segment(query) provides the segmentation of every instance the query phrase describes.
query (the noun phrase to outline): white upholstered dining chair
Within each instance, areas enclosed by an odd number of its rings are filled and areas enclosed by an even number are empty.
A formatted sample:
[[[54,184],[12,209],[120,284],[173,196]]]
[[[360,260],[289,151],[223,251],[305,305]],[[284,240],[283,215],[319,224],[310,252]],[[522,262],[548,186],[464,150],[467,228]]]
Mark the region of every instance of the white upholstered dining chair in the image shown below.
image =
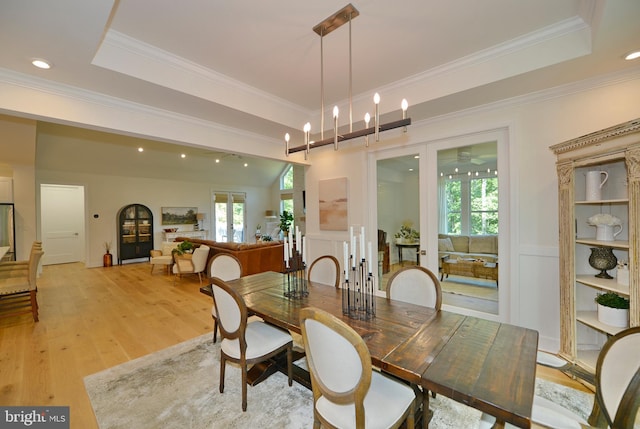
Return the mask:
[[[173,272],[176,277],[181,277],[185,274],[197,274],[201,285],[202,285],[202,274],[205,270],[207,266],[207,261],[210,248],[204,244],[195,249],[191,255],[174,255],[175,262],[173,266]],[[174,282],[175,284],[175,277]]]
[[[264,361],[283,352],[287,354],[288,380],[288,385],[292,387],[292,339],[289,333],[259,320],[248,322],[248,313],[246,305],[242,296],[219,278],[213,277],[212,282],[212,290],[222,339],[220,347],[220,382],[219,389],[220,393],[224,393],[224,383],[226,362],[230,361],[240,366],[242,375],[242,410],[246,412],[247,404],[247,376],[248,366]]]
[[[241,278],[242,266],[239,260],[234,255],[225,253],[219,253],[214,255],[208,263],[207,271],[209,278],[217,277],[224,281],[229,281]],[[215,303],[212,306],[211,314],[214,321],[213,340],[214,344],[217,340],[218,324]]]
[[[442,302],[442,294],[440,282],[435,274],[428,269],[420,266],[407,266],[393,273],[388,282],[386,290],[386,296],[390,299],[402,301],[440,310]]]
[[[369,351],[361,336],[338,318],[318,308],[307,307],[300,310],[300,321],[307,361],[309,368],[313,393],[314,419],[314,428],[326,427],[335,428],[398,428],[405,422],[408,429],[413,429],[416,400],[414,390],[404,383],[388,377],[372,369],[371,358]]]
[[[608,427],[618,429],[633,429],[640,405],[640,327],[626,329],[608,339],[599,354],[596,366],[595,382],[596,386],[594,409],[588,423],[585,419],[553,402],[536,395],[534,399],[532,414],[532,421],[537,424],[558,429],[576,429],[592,427]],[[495,418],[485,413],[481,416],[480,429],[489,429],[495,422]],[[514,427],[507,423],[506,428]]]
[[[313,261],[308,271],[308,281],[334,286],[339,289],[340,275],[340,267],[338,259],[331,255],[325,255],[319,257]]]

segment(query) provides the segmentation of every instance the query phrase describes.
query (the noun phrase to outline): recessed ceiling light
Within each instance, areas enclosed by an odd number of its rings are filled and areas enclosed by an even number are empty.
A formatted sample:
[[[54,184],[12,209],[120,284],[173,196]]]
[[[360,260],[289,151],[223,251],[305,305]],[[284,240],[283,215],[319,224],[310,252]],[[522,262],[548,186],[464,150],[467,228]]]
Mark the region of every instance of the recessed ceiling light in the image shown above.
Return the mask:
[[[639,58],[640,58],[640,51],[635,51],[630,53],[625,56],[625,60],[633,60]]]
[[[216,158],[215,163],[219,163],[220,161],[221,160],[217,159]]]
[[[141,147],[139,147],[138,150],[138,152],[142,152],[145,150]]]
[[[51,67],[51,63],[46,60],[42,59],[33,59],[32,62],[33,65],[41,69],[50,69]]]
[[[184,154],[181,154],[181,158],[186,158],[186,154],[182,153]]]
[[[244,167],[248,167],[248,163],[244,163]]]

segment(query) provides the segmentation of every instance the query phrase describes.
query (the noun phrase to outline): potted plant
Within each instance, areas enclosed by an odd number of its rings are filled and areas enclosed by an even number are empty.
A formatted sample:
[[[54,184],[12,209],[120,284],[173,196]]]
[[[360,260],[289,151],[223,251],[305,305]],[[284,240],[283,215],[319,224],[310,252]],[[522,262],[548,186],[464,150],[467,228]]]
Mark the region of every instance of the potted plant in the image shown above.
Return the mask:
[[[185,253],[191,253],[193,249],[194,245],[190,241],[186,240],[181,242],[172,250],[172,254],[177,255],[182,255]]]
[[[110,254],[110,251],[112,243],[109,241],[105,241],[104,244],[105,249],[105,253],[103,256],[103,266],[106,267],[111,267],[112,265],[112,254]]]
[[[620,327],[627,327],[629,318],[629,300],[613,292],[605,292],[607,293],[597,294],[595,301],[598,306],[597,314],[600,322],[611,326]]]
[[[280,222],[279,227],[282,232],[285,236],[287,235],[290,229],[292,223],[294,219],[293,214],[289,212],[285,209],[280,216]]]
[[[261,240],[264,242],[269,242],[273,241],[272,237],[269,235],[265,235],[267,234],[263,235],[262,234]]]

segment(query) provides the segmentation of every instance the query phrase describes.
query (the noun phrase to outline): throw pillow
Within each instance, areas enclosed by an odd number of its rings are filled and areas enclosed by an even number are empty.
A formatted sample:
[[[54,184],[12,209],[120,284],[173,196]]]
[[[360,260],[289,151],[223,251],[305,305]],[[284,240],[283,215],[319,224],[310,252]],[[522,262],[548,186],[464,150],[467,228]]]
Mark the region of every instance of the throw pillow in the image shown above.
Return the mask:
[[[454,248],[450,238],[444,238],[442,239],[438,239],[438,251],[449,252],[453,252]]]

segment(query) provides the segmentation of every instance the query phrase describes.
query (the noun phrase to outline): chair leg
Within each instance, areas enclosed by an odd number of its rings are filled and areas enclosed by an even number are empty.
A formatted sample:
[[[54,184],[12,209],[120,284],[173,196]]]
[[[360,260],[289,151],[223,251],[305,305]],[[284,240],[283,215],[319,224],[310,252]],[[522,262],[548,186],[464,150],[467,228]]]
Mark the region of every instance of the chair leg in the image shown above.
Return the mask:
[[[219,389],[220,393],[223,393],[224,389],[225,371],[226,364],[226,360],[223,354],[221,352],[220,363],[220,378]]]
[[[212,317],[214,321],[213,338],[213,343],[216,343],[217,339],[218,322],[216,318],[212,316]]]
[[[293,345],[291,343],[287,348],[287,363],[288,369],[287,367],[288,375],[288,384],[291,388],[292,384],[292,373],[293,369],[292,356]]]
[[[31,290],[30,293],[30,298],[34,322],[38,322],[39,321],[38,314],[38,305],[36,295],[37,290]]]
[[[246,412],[247,406],[247,368],[246,361],[242,366],[242,408],[243,412]]]

